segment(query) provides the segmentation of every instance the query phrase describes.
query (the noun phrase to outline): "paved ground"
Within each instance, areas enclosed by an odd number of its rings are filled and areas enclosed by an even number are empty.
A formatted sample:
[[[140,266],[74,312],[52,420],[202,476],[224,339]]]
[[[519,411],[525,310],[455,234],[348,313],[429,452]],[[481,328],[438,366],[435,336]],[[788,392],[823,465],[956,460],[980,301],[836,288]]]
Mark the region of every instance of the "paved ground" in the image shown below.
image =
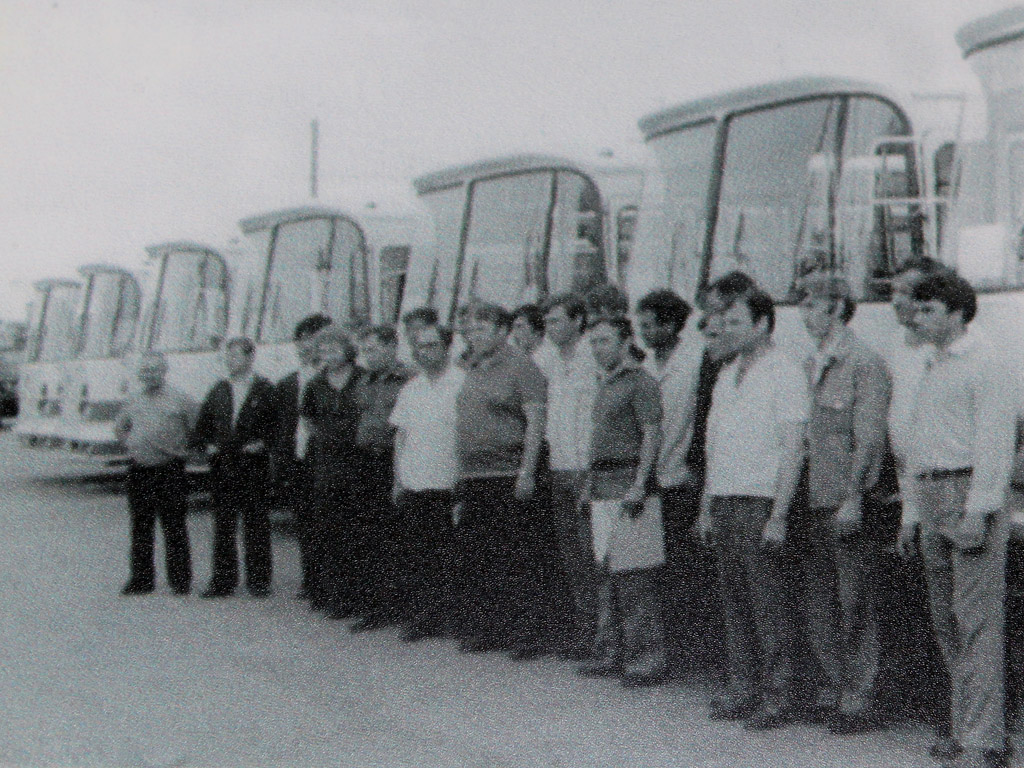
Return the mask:
[[[875,734],[839,738],[805,725],[751,736],[737,726],[711,723],[705,717],[706,690],[697,685],[671,685],[639,691],[624,691],[610,681],[578,680],[566,663],[549,660],[518,664],[494,655],[460,655],[449,640],[403,645],[392,631],[351,637],[343,624],[318,619],[291,597],[298,581],[297,554],[291,539],[275,539],[275,594],[270,600],[210,601],[172,596],[163,584],[152,597],[123,598],[117,594],[126,575],[126,513],[115,483],[38,477],[46,467],[3,435],[0,444],[0,766],[260,766],[474,767],[489,768],[696,766],[792,767],[927,766],[928,733],[913,723]],[[198,586],[203,587],[209,572],[210,517],[200,513],[190,517]]]

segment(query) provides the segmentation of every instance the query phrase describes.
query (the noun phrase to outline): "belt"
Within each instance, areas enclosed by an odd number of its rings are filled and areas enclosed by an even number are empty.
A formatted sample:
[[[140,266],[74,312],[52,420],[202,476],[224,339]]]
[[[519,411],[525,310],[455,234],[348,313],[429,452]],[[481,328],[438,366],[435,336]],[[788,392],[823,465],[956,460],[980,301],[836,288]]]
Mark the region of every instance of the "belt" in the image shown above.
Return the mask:
[[[958,477],[967,477],[972,475],[973,471],[972,466],[952,469],[935,469],[918,473],[916,477],[921,480],[940,480]]]

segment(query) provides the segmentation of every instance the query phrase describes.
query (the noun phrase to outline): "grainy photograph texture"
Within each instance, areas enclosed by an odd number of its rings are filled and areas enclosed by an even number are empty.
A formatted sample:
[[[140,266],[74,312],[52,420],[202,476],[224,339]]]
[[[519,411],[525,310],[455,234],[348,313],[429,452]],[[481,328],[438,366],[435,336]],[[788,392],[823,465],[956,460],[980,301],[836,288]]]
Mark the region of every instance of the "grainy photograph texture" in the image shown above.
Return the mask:
[[[154,768],[308,766],[483,768],[981,767],[1024,765],[1024,450],[1024,7],[1005,0],[651,2],[402,0],[10,1],[0,7],[0,646],[0,766]]]

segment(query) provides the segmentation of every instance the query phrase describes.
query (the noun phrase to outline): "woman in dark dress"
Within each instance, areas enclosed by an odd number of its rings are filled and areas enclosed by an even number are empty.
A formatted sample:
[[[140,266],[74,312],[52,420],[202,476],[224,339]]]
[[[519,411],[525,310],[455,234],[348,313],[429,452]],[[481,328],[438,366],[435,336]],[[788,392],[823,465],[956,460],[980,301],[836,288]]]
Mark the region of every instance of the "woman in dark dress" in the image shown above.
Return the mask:
[[[351,340],[341,329],[330,327],[321,332],[319,342],[322,369],[308,384],[303,395],[302,414],[312,425],[309,453],[313,476],[311,551],[311,568],[314,572],[315,593],[311,602],[313,609],[324,611],[332,619],[347,618],[356,610],[353,600],[356,585],[352,583],[359,557],[357,537],[352,536],[356,459],[356,433],[359,417],[355,393],[358,370],[355,365],[357,351]]]

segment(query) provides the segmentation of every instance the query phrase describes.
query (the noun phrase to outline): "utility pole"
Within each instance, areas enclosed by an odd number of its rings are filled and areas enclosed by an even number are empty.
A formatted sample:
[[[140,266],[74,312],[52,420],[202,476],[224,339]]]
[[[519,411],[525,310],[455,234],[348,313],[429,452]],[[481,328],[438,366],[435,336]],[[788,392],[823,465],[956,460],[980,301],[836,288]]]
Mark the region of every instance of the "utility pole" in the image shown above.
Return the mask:
[[[311,123],[311,155],[310,178],[310,195],[314,199],[318,198],[318,173],[319,129],[318,119],[314,118]]]

